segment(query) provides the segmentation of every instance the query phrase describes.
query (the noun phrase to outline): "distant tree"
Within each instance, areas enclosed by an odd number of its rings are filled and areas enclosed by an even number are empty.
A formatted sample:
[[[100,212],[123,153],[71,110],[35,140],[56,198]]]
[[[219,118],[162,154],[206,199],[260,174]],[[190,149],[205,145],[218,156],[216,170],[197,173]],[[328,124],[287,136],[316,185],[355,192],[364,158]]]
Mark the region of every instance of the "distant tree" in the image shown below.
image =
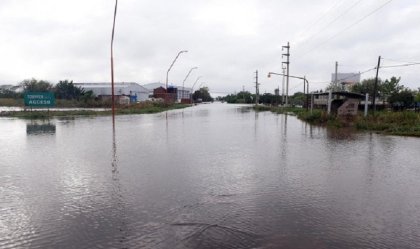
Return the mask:
[[[51,91],[53,87],[52,84],[47,81],[41,80],[39,80],[39,81],[33,78],[31,79],[27,79],[21,82],[20,84],[23,88],[25,93],[26,92],[46,92]]]
[[[401,77],[397,78],[394,76],[390,78],[392,79],[388,79],[383,82],[380,86],[380,88],[379,90],[384,99],[388,100],[388,102],[389,102],[388,98],[392,95],[397,93],[404,89],[404,86],[400,86],[399,83],[401,79]]]
[[[84,94],[84,90],[80,87],[75,86],[72,81],[65,80],[63,81],[59,81],[55,87],[54,86],[54,91],[57,98],[62,99],[66,99],[68,100],[75,99],[79,100],[82,95]]]
[[[398,92],[395,92],[390,95],[388,99],[389,103],[393,106],[394,109],[405,109],[411,107],[414,103],[415,97],[414,92],[407,88],[404,88],[404,89]]]
[[[229,95],[222,97],[222,100],[227,102],[228,103],[236,103],[237,99],[237,95],[235,94],[229,94]]]
[[[228,103],[245,103],[249,104],[254,103],[255,99],[255,95],[254,95],[247,91],[242,91],[236,94],[230,94],[224,97],[222,99]]]
[[[22,97],[21,93],[18,93],[9,89],[0,89],[0,98],[20,98]]]
[[[95,96],[92,90],[88,90],[90,91],[84,91],[80,98],[80,100],[86,103],[89,101],[93,100],[94,98],[95,100]]]
[[[384,80],[378,79],[377,92],[376,96],[381,98],[389,102],[389,97],[396,94],[405,88],[404,87],[403,85],[399,85],[400,79],[402,78],[393,76],[389,79]],[[374,93],[375,78],[370,78],[364,80],[360,83],[355,84],[352,88],[351,90],[354,92],[364,94],[368,93],[370,97],[372,97]]]
[[[272,105],[277,105],[281,103],[281,96],[272,94],[270,93],[265,93],[259,97],[259,102],[263,104]]]
[[[200,89],[194,92],[193,97],[194,101],[198,101],[196,100],[200,99],[205,102],[209,102],[214,100],[211,96],[209,92],[209,91],[208,87],[201,87]]]
[[[415,96],[415,102],[420,103],[420,88],[419,88]]]
[[[368,93],[370,95],[368,96],[373,96],[374,91],[375,79],[376,78],[368,78],[370,79],[366,79],[359,83],[356,83],[356,84],[352,86],[351,91],[354,92],[364,94]],[[377,90],[379,93],[379,87],[382,83],[382,79],[378,79],[378,85]]]
[[[238,93],[236,99],[237,99],[236,103],[238,103],[249,104],[254,103],[255,100],[254,95],[247,91],[242,91]]]
[[[296,92],[293,96],[290,97],[290,103],[293,105],[298,105],[303,106],[305,102],[306,97],[304,93],[300,92]]]

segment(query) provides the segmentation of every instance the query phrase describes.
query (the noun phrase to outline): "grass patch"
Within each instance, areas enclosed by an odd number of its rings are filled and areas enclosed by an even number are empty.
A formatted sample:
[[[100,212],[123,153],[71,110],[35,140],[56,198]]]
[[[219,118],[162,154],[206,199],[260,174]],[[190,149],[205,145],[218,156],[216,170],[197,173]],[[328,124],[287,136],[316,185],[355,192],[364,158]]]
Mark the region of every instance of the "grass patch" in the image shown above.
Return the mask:
[[[365,117],[361,114],[355,117],[338,117],[334,115],[328,115],[324,110],[314,110],[311,112],[301,108],[290,108],[263,106],[255,106],[253,110],[260,111],[271,111],[279,114],[294,113],[298,118],[311,124],[337,128],[352,127],[356,128],[357,130],[377,132],[383,134],[409,136],[413,136],[420,137],[420,113],[411,111],[397,112],[388,112],[386,111],[374,113],[376,114]]]
[[[414,136],[420,137],[420,113],[405,111],[403,112],[379,112],[374,115],[363,117],[359,116],[355,123],[356,128],[360,130],[365,130],[374,131],[382,133],[395,135]]]
[[[104,116],[113,114],[111,110],[102,111],[88,110],[73,110],[53,111],[44,110],[40,111],[15,111],[1,112],[0,117],[14,117],[28,119],[47,119],[52,117],[73,116]],[[169,104],[154,102],[143,102],[132,105],[126,106],[118,106],[116,109],[116,115],[144,114],[148,114],[161,112],[176,109],[186,108],[191,105],[179,104]]]

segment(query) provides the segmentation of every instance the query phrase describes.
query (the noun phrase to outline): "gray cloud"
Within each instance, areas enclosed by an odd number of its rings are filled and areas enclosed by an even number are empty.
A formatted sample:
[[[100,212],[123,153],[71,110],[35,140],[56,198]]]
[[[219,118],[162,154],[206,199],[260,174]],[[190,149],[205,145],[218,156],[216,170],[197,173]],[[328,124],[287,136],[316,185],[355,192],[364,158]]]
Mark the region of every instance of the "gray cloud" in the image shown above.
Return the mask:
[[[170,73],[170,82],[180,84],[191,67],[198,66],[186,84],[191,85],[199,74],[203,76],[202,81],[216,92],[232,92],[241,90],[243,85],[248,90],[253,90],[254,70],[260,70],[261,92],[272,92],[281,82],[281,77],[266,79],[267,71],[281,71],[281,46],[291,41],[291,73],[300,76],[306,75],[310,82],[329,82],[336,60],[340,65],[340,72],[355,72],[374,67],[378,56],[385,58],[420,61],[418,45],[420,31],[417,27],[420,22],[420,3],[414,0],[404,1],[393,1],[382,9],[357,25],[326,42],[331,37],[383,4],[386,0],[364,1],[351,0],[347,1],[321,0],[316,2],[307,0],[294,1],[258,0],[162,1],[119,0],[115,46],[116,81],[134,81],[142,83],[165,81],[166,71],[179,50],[188,49],[188,53],[182,54]],[[27,0],[0,2],[0,52],[2,56],[0,71],[0,83],[17,83],[23,79],[33,77],[56,81],[67,78],[76,81],[110,81],[109,63],[110,39],[114,1],[50,0]],[[412,88],[419,87],[418,67],[382,69],[380,77],[401,76],[403,84]],[[301,90],[301,81],[292,81],[291,92]],[[311,89],[325,88],[327,83],[312,83]],[[368,72],[361,77],[373,77]],[[398,63],[384,60],[386,64]],[[354,5],[350,12],[345,10]],[[334,19],[338,19],[328,26]]]

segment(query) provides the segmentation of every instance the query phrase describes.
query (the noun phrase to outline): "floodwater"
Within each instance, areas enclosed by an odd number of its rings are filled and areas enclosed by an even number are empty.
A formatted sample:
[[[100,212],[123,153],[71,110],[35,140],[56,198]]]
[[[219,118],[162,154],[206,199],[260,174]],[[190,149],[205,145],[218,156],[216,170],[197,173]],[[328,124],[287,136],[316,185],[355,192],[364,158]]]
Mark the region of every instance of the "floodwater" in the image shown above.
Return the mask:
[[[325,129],[308,125],[291,116],[273,114],[269,112],[255,113],[247,107],[215,103],[160,114],[123,116],[116,117],[114,131],[111,117],[75,118],[60,118],[45,122],[0,118],[0,248],[282,248],[420,248],[420,139]]]

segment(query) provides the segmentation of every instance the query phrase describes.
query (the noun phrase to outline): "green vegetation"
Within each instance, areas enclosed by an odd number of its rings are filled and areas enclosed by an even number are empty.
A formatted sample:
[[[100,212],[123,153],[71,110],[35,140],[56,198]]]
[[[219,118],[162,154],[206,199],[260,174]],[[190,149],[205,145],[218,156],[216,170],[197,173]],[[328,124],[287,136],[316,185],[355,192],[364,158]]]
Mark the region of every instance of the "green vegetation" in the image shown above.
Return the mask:
[[[218,100],[225,101],[228,103],[239,104],[254,104],[255,102],[256,96],[247,91],[242,91],[236,94],[231,94],[221,98]],[[278,105],[282,103],[282,98],[281,96],[269,93],[265,93],[259,96],[259,104],[272,105]],[[306,96],[302,92],[298,92],[293,95],[288,97],[288,103],[293,106],[304,106]]]
[[[211,96],[209,92],[209,88],[207,87],[201,87],[200,89],[195,91],[193,94],[192,99],[193,97],[194,102],[199,102],[200,100],[204,102],[212,102],[214,100]]]
[[[416,97],[420,92],[409,89],[399,84],[401,79],[394,76],[384,81],[378,78],[377,93],[377,97],[382,100],[390,104],[391,107],[396,110],[403,110],[415,107],[416,103],[420,102],[420,100],[417,100]],[[364,94],[368,93],[371,98],[374,94],[374,90],[375,78],[364,79],[361,83],[356,84],[352,87],[351,91]]]
[[[394,135],[415,136],[420,137],[420,113],[411,111],[395,112],[384,111],[375,113],[375,115],[369,115],[365,117],[361,114],[355,117],[338,117],[334,115],[328,115],[324,110],[313,110],[312,113],[302,108],[288,108],[264,106],[256,106],[253,108],[257,111],[270,111],[281,114],[282,113],[292,113],[302,120],[315,125],[323,125],[323,126],[340,128],[345,127],[353,127],[358,130],[376,132],[384,134]]]
[[[246,104],[250,104],[255,102],[255,95],[254,95],[247,91],[242,91],[236,94],[231,94],[221,98],[222,101],[226,101],[227,103]]]
[[[412,136],[416,136],[420,137],[420,113],[414,112],[405,111],[403,112],[379,112],[369,116],[365,117],[358,117],[355,123],[356,128],[360,130],[365,130],[374,131],[387,134],[399,135]]]
[[[47,81],[43,80],[38,80],[33,78],[31,79],[27,79],[22,81],[19,85],[23,90],[22,92],[17,92],[9,90],[0,90],[0,106],[23,106],[23,97],[25,93],[30,92],[53,92],[57,100],[57,107],[83,107],[87,108],[92,107],[109,107],[111,106],[109,101],[103,101],[97,98],[94,95],[92,91],[86,91],[83,89],[74,85],[72,81],[66,80],[60,81],[55,85],[54,85]],[[11,101],[13,99],[16,101]]]
[[[18,111],[0,112],[0,117],[13,117],[29,119],[45,119],[53,117],[68,116],[100,116],[111,115],[112,111],[108,109],[104,111],[90,110],[86,110],[56,111],[57,110],[51,111],[46,110],[38,111]],[[144,102],[126,106],[118,106],[116,109],[116,115],[141,114],[148,114],[161,112],[170,110],[175,109],[180,109],[188,107],[190,105],[180,104],[167,104],[160,102]]]

